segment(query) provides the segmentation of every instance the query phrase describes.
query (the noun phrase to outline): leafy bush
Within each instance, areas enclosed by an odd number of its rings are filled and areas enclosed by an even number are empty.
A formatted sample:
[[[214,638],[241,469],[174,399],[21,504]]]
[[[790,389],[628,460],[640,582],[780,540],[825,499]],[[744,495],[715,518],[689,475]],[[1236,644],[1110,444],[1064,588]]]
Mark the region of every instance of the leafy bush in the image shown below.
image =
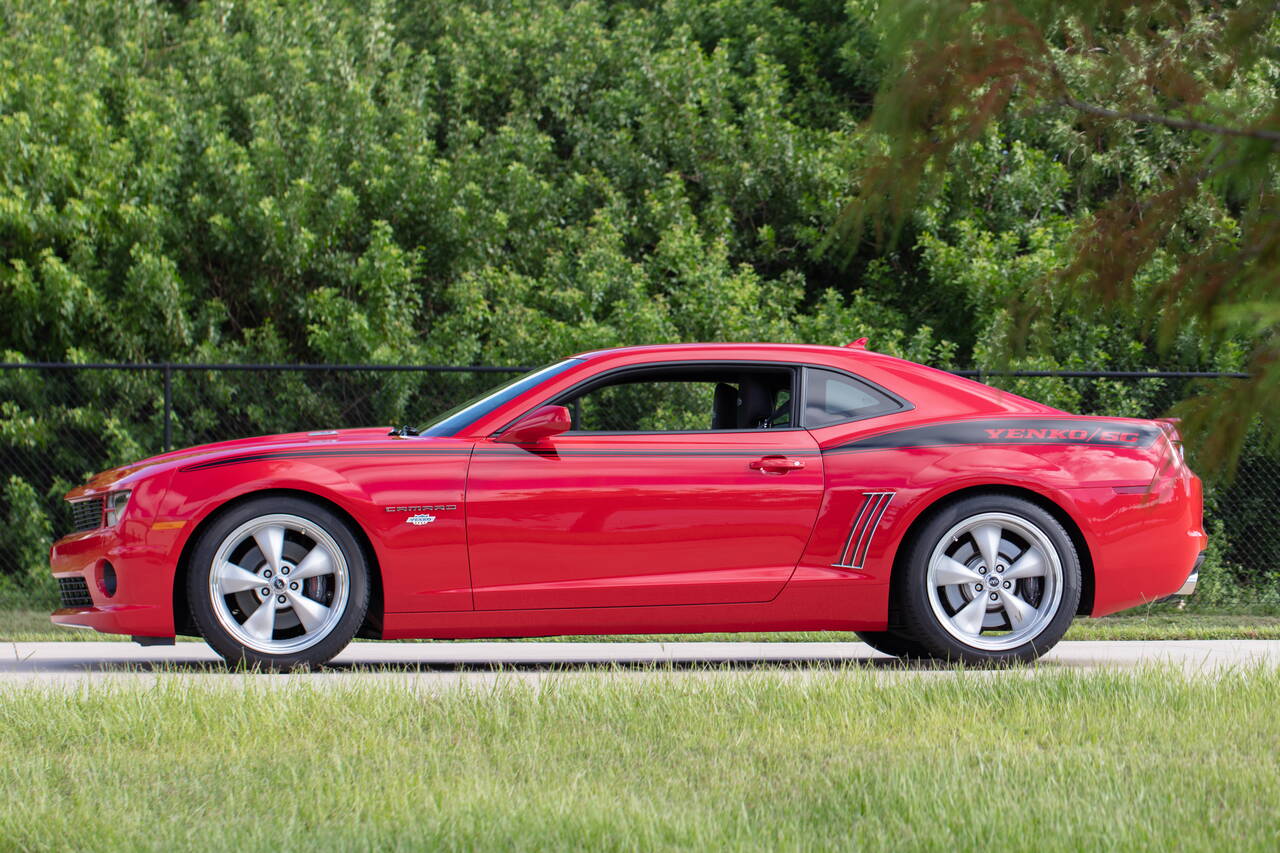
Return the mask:
[[[1007,308],[1065,256],[1064,241],[1105,181],[1142,177],[1145,146],[1173,144],[1133,134],[1122,158],[1076,157],[1076,137],[1026,121],[999,128],[964,150],[943,194],[914,211],[899,250],[857,247],[845,258],[828,245],[831,227],[854,190],[849,177],[877,143],[859,128],[882,78],[881,35],[870,0],[715,0],[707,3],[355,1],[347,0],[104,4],[87,0],[0,0],[0,347],[6,360],[535,364],[600,346],[685,340],[765,340],[840,343],[867,334],[876,349],[943,366],[996,362],[1014,328]],[[0,371],[0,457],[10,478],[0,510],[43,544],[60,492],[85,473],[159,450],[162,429],[157,375],[102,372],[56,375]],[[177,375],[178,442],[347,421],[346,389],[283,375],[257,385],[230,374]],[[1079,312],[1065,300],[1041,321],[1055,325],[1049,345],[1012,366],[1130,368],[1156,367],[1141,317]],[[436,388],[400,374],[377,376],[374,392],[380,422],[418,421],[474,391],[475,377],[454,377]],[[1009,386],[1057,405],[1147,414],[1157,398],[1147,385],[1090,390],[1058,379]],[[1170,368],[1234,368],[1243,362],[1242,348],[1203,348],[1189,328]],[[42,483],[19,462],[36,452],[58,476]],[[25,578],[27,551],[0,571]],[[1230,222],[1201,211],[1204,227],[1229,228]]]

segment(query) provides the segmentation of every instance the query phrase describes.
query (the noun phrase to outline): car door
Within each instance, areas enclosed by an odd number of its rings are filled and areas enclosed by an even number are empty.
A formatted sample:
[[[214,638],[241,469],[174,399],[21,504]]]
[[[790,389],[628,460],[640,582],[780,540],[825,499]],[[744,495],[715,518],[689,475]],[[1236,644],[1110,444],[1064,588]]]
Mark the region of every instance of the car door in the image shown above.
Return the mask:
[[[770,414],[754,427],[733,423],[721,394],[730,383],[715,380],[745,375],[740,373],[685,373],[706,379],[692,407],[672,403],[661,382],[632,381],[630,398],[646,410],[642,417],[621,420],[647,428],[592,430],[582,406],[588,397],[565,400],[575,412],[578,428],[527,447],[487,440],[476,444],[467,485],[468,538],[475,606],[481,610],[681,605],[766,601],[776,596],[789,579],[809,538],[823,495],[822,457],[808,431],[790,427],[770,403],[761,403]]]

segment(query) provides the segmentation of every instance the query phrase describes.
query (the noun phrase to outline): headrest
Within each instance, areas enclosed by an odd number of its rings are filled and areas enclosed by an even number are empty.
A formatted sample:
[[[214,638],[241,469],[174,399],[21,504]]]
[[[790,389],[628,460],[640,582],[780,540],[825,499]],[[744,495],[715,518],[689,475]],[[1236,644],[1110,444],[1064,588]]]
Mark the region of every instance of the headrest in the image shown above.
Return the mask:
[[[716,430],[734,429],[737,424],[737,409],[738,397],[737,390],[731,385],[724,383],[719,383],[715,386],[711,429]]]

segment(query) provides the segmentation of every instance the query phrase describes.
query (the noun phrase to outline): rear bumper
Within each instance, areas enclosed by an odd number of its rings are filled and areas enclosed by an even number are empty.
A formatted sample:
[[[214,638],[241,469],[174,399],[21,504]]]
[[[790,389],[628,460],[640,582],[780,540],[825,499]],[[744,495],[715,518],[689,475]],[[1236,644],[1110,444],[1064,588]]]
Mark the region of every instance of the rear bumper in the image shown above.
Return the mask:
[[[1091,615],[1100,616],[1194,590],[1208,539],[1202,527],[1202,502],[1200,481],[1189,472],[1162,480],[1154,488],[1096,489],[1079,490],[1074,494],[1088,509],[1089,522],[1083,529],[1093,563],[1094,593]]]
[[[1188,577],[1174,595],[1179,596],[1187,596],[1191,595],[1195,592],[1198,582],[1199,570],[1205,559],[1206,554],[1202,551],[1197,558]]]

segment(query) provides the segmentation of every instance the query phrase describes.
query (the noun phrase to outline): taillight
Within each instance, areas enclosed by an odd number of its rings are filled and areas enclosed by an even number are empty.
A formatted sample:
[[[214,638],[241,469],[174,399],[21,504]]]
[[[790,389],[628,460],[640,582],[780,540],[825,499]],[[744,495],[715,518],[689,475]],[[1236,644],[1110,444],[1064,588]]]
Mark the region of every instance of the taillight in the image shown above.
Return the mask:
[[[1185,459],[1182,439],[1177,427],[1181,419],[1175,418],[1159,418],[1154,421],[1160,426],[1180,466],[1185,466]]]

